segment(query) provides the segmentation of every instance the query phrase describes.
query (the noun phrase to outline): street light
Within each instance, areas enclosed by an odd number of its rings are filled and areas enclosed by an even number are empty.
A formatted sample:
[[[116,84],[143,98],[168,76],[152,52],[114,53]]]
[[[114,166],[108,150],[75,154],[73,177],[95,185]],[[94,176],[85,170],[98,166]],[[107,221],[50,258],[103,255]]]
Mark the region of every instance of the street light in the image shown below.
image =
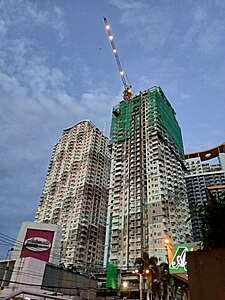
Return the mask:
[[[126,281],[125,280],[122,284],[123,287],[126,291],[127,287],[129,289],[128,291],[129,295],[128,293],[129,297],[130,300],[130,283]]]
[[[164,241],[165,245],[169,245],[171,243],[169,238],[166,238],[162,241]]]
[[[173,249],[172,244],[170,238],[167,237],[163,239],[163,243],[165,246],[167,250],[168,258],[168,260],[169,266],[173,258]]]
[[[140,267],[135,269],[132,273],[133,273],[139,276],[139,286],[140,296],[140,300],[143,300],[142,286],[143,276],[142,274],[143,270],[143,266],[140,265]]]

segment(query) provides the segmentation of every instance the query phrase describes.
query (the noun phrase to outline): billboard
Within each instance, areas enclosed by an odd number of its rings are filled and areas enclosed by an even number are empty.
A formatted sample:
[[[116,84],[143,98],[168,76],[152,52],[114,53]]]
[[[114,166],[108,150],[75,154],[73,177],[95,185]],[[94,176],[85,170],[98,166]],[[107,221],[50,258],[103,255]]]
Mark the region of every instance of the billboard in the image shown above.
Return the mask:
[[[52,247],[52,244],[54,236],[54,231],[44,230],[32,228],[27,228],[26,234],[24,240],[22,249],[21,253],[21,257],[31,257],[44,261],[48,262],[49,260],[50,255]]]

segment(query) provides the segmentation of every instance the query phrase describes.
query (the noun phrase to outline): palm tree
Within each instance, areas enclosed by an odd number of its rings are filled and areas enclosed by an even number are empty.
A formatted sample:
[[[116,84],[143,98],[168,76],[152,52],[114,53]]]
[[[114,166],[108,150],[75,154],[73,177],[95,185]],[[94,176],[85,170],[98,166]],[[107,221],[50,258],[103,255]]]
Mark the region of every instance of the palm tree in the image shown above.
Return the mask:
[[[153,256],[149,258],[149,256],[147,252],[143,252],[142,257],[140,257],[136,258],[135,262],[135,266],[139,266],[138,267],[139,274],[142,274],[146,276],[147,282],[147,300],[151,299],[150,298],[150,294],[152,295],[153,299],[158,299],[165,300],[167,299],[168,291],[168,285],[170,284],[171,280],[171,276],[169,273],[169,267],[167,263],[161,263],[159,266],[157,265],[158,261],[157,257]]]
[[[169,272],[169,266],[168,264],[163,262],[159,265],[160,271],[160,280],[159,285],[160,285],[159,289],[159,293],[162,300],[167,299],[168,295],[168,285],[171,285],[171,276]]]

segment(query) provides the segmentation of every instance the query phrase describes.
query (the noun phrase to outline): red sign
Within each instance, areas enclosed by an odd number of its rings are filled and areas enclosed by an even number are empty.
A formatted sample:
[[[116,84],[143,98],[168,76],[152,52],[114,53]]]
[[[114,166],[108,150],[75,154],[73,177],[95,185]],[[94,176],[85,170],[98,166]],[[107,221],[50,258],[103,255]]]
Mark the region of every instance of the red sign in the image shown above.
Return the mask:
[[[51,251],[52,243],[54,235],[54,231],[49,231],[45,230],[35,229],[28,228],[26,234],[21,253],[21,257],[31,257],[44,261],[49,261],[49,259]]]

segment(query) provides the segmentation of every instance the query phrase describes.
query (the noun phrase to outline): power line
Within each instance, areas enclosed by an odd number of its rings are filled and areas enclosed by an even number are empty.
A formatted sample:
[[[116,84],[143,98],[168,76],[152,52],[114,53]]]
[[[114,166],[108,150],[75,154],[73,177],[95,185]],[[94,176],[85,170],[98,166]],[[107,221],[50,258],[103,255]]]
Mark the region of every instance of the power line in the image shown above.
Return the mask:
[[[9,240],[9,242],[22,244],[24,243],[20,241],[9,236],[2,233],[0,233],[1,237],[2,235],[4,239],[5,238],[7,240]]]
[[[1,234],[3,237],[3,241],[5,238],[5,241],[9,243],[10,246],[12,242],[13,244],[11,245],[22,246],[24,245],[24,242],[20,241],[9,236],[2,233],[0,233],[0,239],[2,239]],[[53,247],[51,248],[58,249],[62,247],[60,247]]]
[[[53,286],[49,285],[42,285],[27,283],[14,281],[2,279],[1,281],[3,282],[10,283],[18,284],[23,285],[35,287],[48,288],[50,288],[65,289],[72,290],[76,289],[87,290],[89,289],[96,290],[98,289],[90,286],[91,287],[82,287],[78,286],[72,287]]]
[[[13,246],[15,248],[11,251],[20,251],[20,250],[24,245],[24,243],[23,242],[13,238],[9,236],[2,233],[0,233],[0,240],[1,242],[6,243],[5,246],[8,243],[9,246]],[[48,257],[55,258],[60,258],[60,255],[54,255],[50,254],[50,255],[43,253],[42,252],[42,256],[45,257],[50,256]],[[60,247],[51,247],[52,250],[61,249],[61,245]],[[18,248],[20,249],[15,249]]]
[[[95,268],[93,267],[104,269],[107,267],[101,264],[89,262],[85,262],[81,260],[73,258],[72,262],[71,260],[68,256],[68,258],[63,258],[62,262],[63,261],[69,261],[71,265],[72,264],[81,264],[85,266],[87,268]],[[11,251],[21,251],[21,247],[24,246],[24,243],[5,234],[1,233],[0,234],[0,241],[3,242],[8,242],[4,240],[4,239],[11,240],[9,244],[10,245],[14,246],[14,249]],[[51,258],[60,259],[61,257],[59,253],[59,255],[53,254],[48,254],[42,253],[42,257],[46,257],[48,256]],[[54,250],[61,249],[61,247],[53,247],[50,249]],[[123,268],[126,266],[122,265],[117,265],[118,268]],[[14,240],[15,242],[15,244],[11,244]],[[3,240],[2,239],[1,235],[4,237]],[[106,246],[105,244],[105,247],[108,247],[108,245]],[[131,268],[133,267],[132,265]],[[77,267],[79,267],[78,265]]]
[[[29,277],[43,278],[44,276],[29,272],[26,272],[19,270],[19,273],[18,270],[12,270],[9,272],[14,273],[16,273],[18,276],[23,275],[27,275]],[[90,277],[90,273],[89,275],[81,274],[78,272],[70,272],[77,275],[84,276],[88,278]],[[57,280],[58,278],[58,281],[62,279],[60,275],[59,277],[53,276],[51,274],[50,278],[53,279]],[[74,280],[73,279],[69,280],[71,279],[65,279],[62,281],[67,282],[74,282]],[[8,270],[7,267],[5,268],[0,268],[0,270],[4,272]],[[58,271],[63,270],[61,271],[69,272],[69,270],[58,269]]]
[[[0,233],[0,235],[2,235],[8,239],[8,240],[11,239],[16,241],[16,243],[15,244],[11,244],[11,240],[10,243],[8,242],[9,245],[14,247],[12,251],[16,252],[17,251],[21,251],[21,247],[24,246],[24,243],[20,241],[13,239],[10,237],[2,233]],[[71,263],[75,263],[75,262],[85,264],[86,266],[90,265],[88,266],[102,267],[102,264],[97,264],[85,262],[81,260],[76,259],[78,260],[73,259],[73,262],[72,262],[70,258],[63,258],[63,261],[67,261],[71,262]],[[54,254],[50,254],[42,253],[41,256],[43,257],[47,257],[47,256],[51,258],[59,259],[61,258],[60,254],[58,255]],[[50,249],[54,250],[61,249],[61,247],[53,247]],[[0,238],[0,241],[7,243],[7,240],[2,240],[1,236]]]

